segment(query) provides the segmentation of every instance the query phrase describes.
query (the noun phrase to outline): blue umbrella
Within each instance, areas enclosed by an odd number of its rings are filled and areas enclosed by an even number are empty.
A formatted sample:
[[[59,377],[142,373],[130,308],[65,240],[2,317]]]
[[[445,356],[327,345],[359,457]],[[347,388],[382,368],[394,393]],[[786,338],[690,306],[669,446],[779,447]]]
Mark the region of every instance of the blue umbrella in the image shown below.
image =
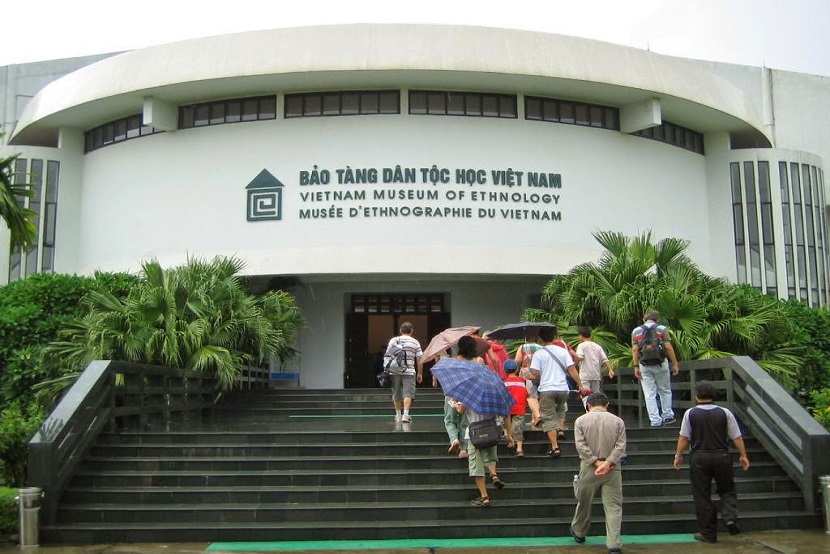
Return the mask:
[[[484,366],[475,362],[453,358],[442,358],[432,367],[431,371],[437,378],[445,395],[458,401],[477,413],[483,415],[508,415],[515,401],[500,378]]]

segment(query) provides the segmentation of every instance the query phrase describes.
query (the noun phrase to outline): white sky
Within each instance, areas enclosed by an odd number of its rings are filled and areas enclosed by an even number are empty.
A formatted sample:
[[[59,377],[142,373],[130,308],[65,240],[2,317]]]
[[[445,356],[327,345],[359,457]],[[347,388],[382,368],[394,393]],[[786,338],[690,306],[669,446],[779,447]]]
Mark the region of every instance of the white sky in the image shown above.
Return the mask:
[[[9,0],[0,37],[0,66],[4,65],[127,50],[192,38],[261,29],[348,23],[409,23],[454,24],[512,28],[584,37],[646,49],[662,54],[759,66],[830,76],[830,0],[484,0],[233,0],[226,2],[203,0],[140,0],[132,3],[115,0]]]

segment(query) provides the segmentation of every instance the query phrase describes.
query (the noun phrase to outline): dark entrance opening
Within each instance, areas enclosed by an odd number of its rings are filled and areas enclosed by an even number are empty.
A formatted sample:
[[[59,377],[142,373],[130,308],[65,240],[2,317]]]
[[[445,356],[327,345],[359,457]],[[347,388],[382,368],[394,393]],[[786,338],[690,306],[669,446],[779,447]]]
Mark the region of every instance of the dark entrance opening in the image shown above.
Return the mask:
[[[375,294],[351,294],[350,311],[346,316],[346,353],[344,383],[344,388],[367,388],[378,387],[375,376],[382,368],[382,358],[389,340],[398,334],[398,329],[403,322],[408,321],[414,325],[413,337],[421,343],[422,348],[426,347],[432,337],[449,326],[450,315],[445,306],[445,295],[441,293],[409,293]],[[423,386],[431,386],[431,377],[426,368]]]

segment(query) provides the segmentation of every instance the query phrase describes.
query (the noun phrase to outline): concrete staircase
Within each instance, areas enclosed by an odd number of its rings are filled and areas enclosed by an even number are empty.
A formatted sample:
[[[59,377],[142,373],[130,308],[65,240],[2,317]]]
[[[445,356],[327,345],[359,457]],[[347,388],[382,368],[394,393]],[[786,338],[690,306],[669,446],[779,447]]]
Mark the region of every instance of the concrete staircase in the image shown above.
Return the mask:
[[[419,389],[411,424],[395,423],[388,391],[377,389],[323,391],[279,389],[267,391],[237,391],[217,409],[213,423],[174,429],[129,430],[99,436],[59,503],[57,523],[40,530],[44,543],[244,541],[567,536],[574,506],[572,478],[579,465],[570,432],[563,445],[563,456],[556,461],[546,457],[547,443],[540,432],[526,431],[525,458],[514,458],[506,447],[499,447],[499,474],[508,487],[493,493],[490,508],[471,507],[468,500],[477,495],[464,460],[447,454],[448,439],[443,429],[441,393],[432,389]],[[636,428],[632,422],[628,429],[628,462],[624,468],[624,535],[694,532],[694,509],[689,490],[687,468],[676,472],[671,466],[679,423],[665,429]],[[801,491],[750,436],[747,441],[752,466],[749,472],[737,471],[741,525],[747,530],[821,527],[820,515],[804,511]],[[568,412],[568,426],[583,409],[575,400]],[[600,522],[593,532],[604,532]]]

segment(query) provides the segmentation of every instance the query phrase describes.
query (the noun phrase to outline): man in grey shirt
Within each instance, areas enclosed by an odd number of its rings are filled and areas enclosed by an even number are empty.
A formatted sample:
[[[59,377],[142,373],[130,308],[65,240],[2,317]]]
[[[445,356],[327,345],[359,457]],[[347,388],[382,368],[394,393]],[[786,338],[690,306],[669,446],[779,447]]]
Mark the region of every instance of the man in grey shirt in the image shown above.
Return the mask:
[[[606,522],[606,543],[609,554],[618,554],[622,552],[620,532],[622,517],[622,479],[619,461],[625,456],[626,446],[626,431],[624,423],[620,418],[607,411],[609,400],[605,394],[596,393],[589,396],[586,401],[589,412],[577,418],[574,427],[575,445],[580,458],[580,469],[578,481],[575,485],[575,493],[577,504],[570,529],[571,534],[577,543],[584,543],[590,526],[591,506],[595,495],[600,491]]]

